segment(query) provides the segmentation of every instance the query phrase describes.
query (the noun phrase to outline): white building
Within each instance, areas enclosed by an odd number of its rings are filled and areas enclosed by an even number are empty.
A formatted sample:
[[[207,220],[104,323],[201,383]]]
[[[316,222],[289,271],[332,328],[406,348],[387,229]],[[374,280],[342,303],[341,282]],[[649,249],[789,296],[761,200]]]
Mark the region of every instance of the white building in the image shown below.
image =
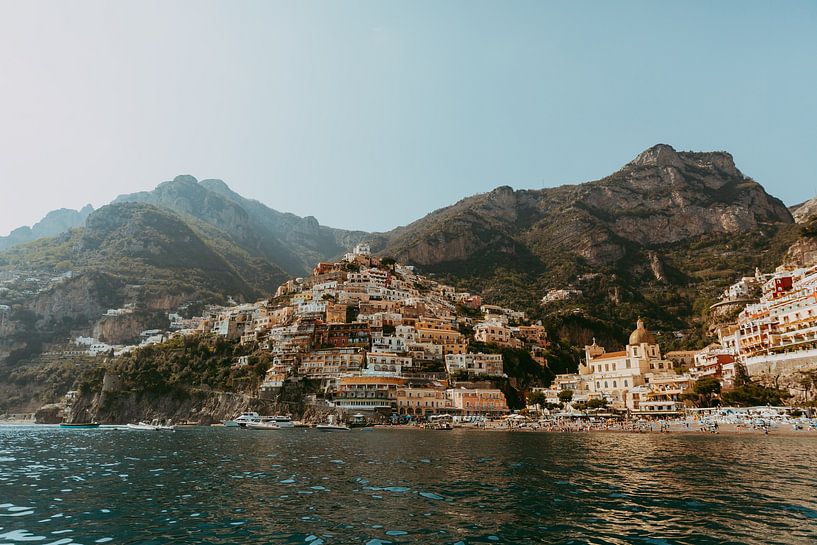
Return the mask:
[[[504,367],[502,354],[467,353],[465,354],[449,354],[445,356],[446,371],[451,374],[459,372],[466,372],[474,375],[501,376],[504,374]]]

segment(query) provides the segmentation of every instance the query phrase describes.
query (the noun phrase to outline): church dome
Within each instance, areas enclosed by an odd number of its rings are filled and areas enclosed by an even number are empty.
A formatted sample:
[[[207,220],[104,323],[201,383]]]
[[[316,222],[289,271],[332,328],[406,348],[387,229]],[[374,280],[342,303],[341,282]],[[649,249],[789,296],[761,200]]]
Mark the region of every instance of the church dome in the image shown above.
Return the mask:
[[[650,344],[657,344],[654,335],[645,328],[643,320],[639,319],[638,318],[636,330],[631,333],[628,345],[639,345],[643,343]]]

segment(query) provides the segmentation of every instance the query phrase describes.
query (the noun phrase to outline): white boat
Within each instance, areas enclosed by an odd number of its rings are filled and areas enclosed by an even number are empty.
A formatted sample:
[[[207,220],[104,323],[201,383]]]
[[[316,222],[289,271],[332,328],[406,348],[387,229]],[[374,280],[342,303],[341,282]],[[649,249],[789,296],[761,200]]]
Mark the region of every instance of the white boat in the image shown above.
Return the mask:
[[[337,423],[334,415],[329,415],[326,423],[317,425],[316,428],[320,431],[350,431],[350,427],[342,423]]]
[[[262,430],[279,430],[282,428],[273,421],[261,421],[259,422],[249,422],[245,425],[247,429]]]
[[[175,425],[169,424],[170,425],[161,424],[154,420],[152,423],[141,422],[141,421],[137,424],[127,424],[126,428],[131,430],[150,431],[175,431]]]
[[[343,424],[320,424],[315,427],[320,431],[350,431],[349,427]]]
[[[261,418],[262,423],[273,423],[279,428],[294,428],[295,424],[289,416],[275,415],[274,416],[262,417]]]
[[[225,427],[246,427],[247,424],[251,422],[261,422],[260,416],[255,412],[244,412],[238,417],[232,420],[227,420],[223,422]]]

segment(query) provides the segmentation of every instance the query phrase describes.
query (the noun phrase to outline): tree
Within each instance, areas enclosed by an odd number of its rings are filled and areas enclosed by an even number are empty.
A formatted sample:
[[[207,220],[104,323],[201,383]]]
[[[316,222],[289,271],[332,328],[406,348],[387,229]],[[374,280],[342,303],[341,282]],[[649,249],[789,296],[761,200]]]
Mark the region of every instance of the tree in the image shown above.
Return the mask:
[[[724,402],[729,405],[740,406],[755,406],[770,405],[779,406],[792,395],[787,392],[776,388],[770,388],[753,382],[749,382],[741,386],[736,387],[729,391],[723,393],[722,398]]]
[[[709,377],[711,378],[703,378],[696,381],[693,390],[694,394],[697,398],[698,402],[697,405],[704,407],[712,407],[713,396],[721,393],[721,384],[718,379]]]
[[[751,381],[746,368],[741,362],[735,361],[735,376],[733,381],[734,387],[740,387],[750,383]]]
[[[603,398],[592,398],[587,403],[587,409],[598,409],[603,408],[607,406],[607,400]]]
[[[393,273],[395,270],[396,261],[394,258],[390,257],[383,257],[380,261],[381,265],[390,268]]]
[[[546,398],[543,392],[539,391],[536,391],[531,393],[528,397],[527,404],[530,405],[544,406],[546,403]]]
[[[572,401],[573,395],[574,394],[573,390],[566,389],[568,390],[563,390],[559,392],[558,397],[561,403],[568,403]]]

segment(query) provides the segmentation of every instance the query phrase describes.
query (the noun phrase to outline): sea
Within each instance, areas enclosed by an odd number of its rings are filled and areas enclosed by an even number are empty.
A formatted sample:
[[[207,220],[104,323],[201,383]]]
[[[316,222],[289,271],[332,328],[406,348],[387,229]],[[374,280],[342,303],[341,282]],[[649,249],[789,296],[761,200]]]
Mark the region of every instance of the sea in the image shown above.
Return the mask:
[[[179,428],[175,433],[104,429],[89,430],[8,426],[0,428],[0,544],[70,545],[75,544],[364,544],[525,544],[529,543],[600,544],[817,544],[817,434],[796,436],[604,433],[536,433],[459,430],[445,431],[390,429],[328,433],[310,429],[264,431],[223,428]]]

